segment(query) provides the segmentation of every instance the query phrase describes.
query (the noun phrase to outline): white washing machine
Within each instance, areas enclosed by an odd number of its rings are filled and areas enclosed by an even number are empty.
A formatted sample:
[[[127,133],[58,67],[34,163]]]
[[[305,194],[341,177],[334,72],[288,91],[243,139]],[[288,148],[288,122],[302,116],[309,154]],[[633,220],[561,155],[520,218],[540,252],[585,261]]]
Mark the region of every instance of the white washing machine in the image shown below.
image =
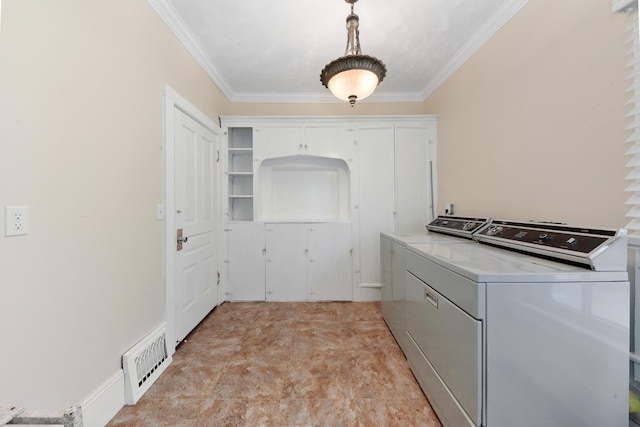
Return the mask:
[[[426,226],[427,230],[403,233],[381,233],[381,293],[382,315],[400,347],[404,351],[408,342],[406,331],[405,277],[406,267],[406,253],[407,245],[417,243],[444,244],[477,244],[472,238],[474,233],[486,227],[492,220],[487,218],[452,216],[439,216]]]
[[[587,229],[548,224],[493,221],[491,225],[473,235],[479,244],[442,245],[429,243],[409,244],[406,262],[406,331],[408,343],[404,350],[410,367],[445,427],[481,426],[492,427],[628,427],[629,284],[626,269],[626,231]]]

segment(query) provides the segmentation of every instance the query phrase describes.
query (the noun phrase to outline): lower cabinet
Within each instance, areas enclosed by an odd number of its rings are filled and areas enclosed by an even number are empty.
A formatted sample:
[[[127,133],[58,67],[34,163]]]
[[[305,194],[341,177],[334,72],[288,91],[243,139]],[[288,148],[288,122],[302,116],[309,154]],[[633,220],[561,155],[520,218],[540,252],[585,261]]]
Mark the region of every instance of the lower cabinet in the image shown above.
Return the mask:
[[[319,223],[311,225],[308,232],[308,281],[309,299],[314,301],[331,300],[352,301],[352,236],[351,223]]]
[[[225,231],[227,232],[227,257],[226,264],[227,268],[228,286],[226,297],[229,301],[265,301],[265,224],[261,222],[235,222],[229,224]]]
[[[303,301],[308,299],[307,284],[307,232],[308,224],[283,224],[267,223],[266,228],[266,296],[268,301]]]
[[[228,230],[228,300],[236,301],[352,301],[352,231],[350,222],[320,223],[274,223],[248,222],[244,223],[230,224]]]

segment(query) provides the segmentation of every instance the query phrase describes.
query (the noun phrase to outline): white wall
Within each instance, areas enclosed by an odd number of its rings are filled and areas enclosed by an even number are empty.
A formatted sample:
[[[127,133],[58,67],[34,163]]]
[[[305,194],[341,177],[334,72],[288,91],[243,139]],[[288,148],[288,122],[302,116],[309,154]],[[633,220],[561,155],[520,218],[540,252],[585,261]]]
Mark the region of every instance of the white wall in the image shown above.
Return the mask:
[[[168,84],[212,119],[228,109],[228,102],[145,0],[3,0],[0,33],[0,203],[2,224],[6,205],[22,204],[30,206],[30,231],[28,236],[0,237],[0,406],[18,405],[33,409],[62,409],[83,401],[119,371],[121,354],[164,320],[162,223],[155,220],[155,204],[163,202],[162,105],[163,86]]]
[[[531,0],[425,102],[425,113],[439,114],[438,129],[438,213],[444,213],[444,203],[454,203],[458,215],[490,215],[505,219],[565,221],[575,225],[611,227],[625,226],[626,201],[625,158],[629,105],[627,107],[625,57],[625,16],[612,14],[610,0]]]

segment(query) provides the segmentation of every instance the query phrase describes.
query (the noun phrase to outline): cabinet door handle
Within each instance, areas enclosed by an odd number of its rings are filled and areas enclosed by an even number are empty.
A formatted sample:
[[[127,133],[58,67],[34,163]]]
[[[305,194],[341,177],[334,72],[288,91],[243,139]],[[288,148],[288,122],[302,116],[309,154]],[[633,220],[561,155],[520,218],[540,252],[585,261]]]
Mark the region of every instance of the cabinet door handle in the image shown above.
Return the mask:
[[[436,308],[438,308],[438,300],[437,296],[425,289],[424,292],[424,299],[428,301],[430,303]]]

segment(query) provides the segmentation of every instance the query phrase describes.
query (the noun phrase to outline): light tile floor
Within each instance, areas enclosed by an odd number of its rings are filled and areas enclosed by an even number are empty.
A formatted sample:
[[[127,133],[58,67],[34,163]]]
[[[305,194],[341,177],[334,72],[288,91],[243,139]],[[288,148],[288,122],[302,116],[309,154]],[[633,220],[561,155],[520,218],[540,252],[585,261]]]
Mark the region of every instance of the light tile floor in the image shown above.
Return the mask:
[[[408,367],[404,357],[381,317],[380,303],[314,302],[310,303],[225,303],[215,309],[178,348],[169,367],[135,406],[125,406],[107,426],[126,426],[403,426],[442,427]]]

